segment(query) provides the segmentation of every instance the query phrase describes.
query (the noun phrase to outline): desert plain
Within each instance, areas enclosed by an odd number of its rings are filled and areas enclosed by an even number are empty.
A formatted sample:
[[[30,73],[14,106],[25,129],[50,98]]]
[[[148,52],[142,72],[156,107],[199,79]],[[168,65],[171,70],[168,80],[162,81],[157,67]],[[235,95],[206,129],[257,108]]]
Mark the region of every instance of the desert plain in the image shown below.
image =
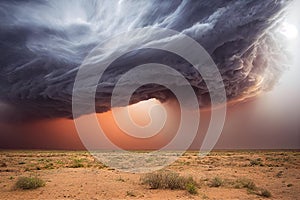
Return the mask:
[[[86,199],[97,200],[130,199],[157,199],[161,200],[168,199],[211,199],[220,200],[239,199],[243,200],[264,199],[272,199],[295,200],[300,199],[300,152],[296,150],[290,151],[266,151],[254,150],[248,151],[244,150],[234,151],[213,151],[203,158],[199,157],[198,152],[192,151],[186,152],[173,163],[156,172],[144,173],[130,173],[115,169],[100,162],[86,151],[41,151],[37,150],[15,151],[1,150],[0,155],[0,199],[6,200],[49,199],[70,199],[77,200]],[[175,179],[179,177],[192,180],[192,184],[188,185],[188,188],[176,188],[154,185],[149,182],[149,177],[157,178],[159,174],[172,174]],[[35,189],[23,189],[15,185],[21,177],[32,177],[43,181],[43,186]]]

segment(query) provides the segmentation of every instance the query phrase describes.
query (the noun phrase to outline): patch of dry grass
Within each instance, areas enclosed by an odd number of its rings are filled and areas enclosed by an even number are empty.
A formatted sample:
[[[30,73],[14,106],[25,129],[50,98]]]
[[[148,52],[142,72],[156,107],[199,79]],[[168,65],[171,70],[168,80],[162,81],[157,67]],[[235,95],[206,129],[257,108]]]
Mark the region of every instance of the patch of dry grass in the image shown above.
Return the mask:
[[[41,179],[36,176],[32,176],[28,177],[19,177],[15,185],[16,190],[17,189],[21,189],[25,190],[34,189],[45,186],[45,182]]]
[[[151,189],[161,189],[182,190],[186,190],[191,194],[197,194],[197,185],[195,180],[191,177],[187,177],[181,176],[177,173],[173,172],[157,172],[153,173],[150,173],[145,175],[141,180],[143,184],[145,184],[149,185]]]

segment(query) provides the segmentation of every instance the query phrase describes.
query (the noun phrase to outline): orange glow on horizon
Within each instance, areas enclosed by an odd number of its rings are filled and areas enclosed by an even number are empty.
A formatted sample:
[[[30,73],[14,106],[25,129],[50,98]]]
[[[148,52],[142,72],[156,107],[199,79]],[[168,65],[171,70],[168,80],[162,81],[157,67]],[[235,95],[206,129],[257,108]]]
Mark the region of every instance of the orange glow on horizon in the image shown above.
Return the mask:
[[[165,124],[163,128],[155,135],[151,137],[147,138],[139,138],[129,135],[120,129],[114,119],[112,111],[109,111],[105,113],[97,114],[99,121],[100,126],[106,135],[114,144],[123,149],[158,149],[164,146],[173,138],[177,131],[180,120],[180,111],[177,109],[171,108],[167,105],[164,105],[165,110],[167,115]],[[158,100],[150,99],[151,100],[144,101],[128,106],[129,113],[133,121],[140,126],[144,126],[148,125],[151,121],[149,114],[149,110],[152,106],[156,104],[160,104]],[[153,117],[162,117],[154,114]],[[127,109],[125,108],[116,108],[119,109]],[[135,133],[138,134],[144,134],[142,133]]]
[[[162,104],[157,99],[149,99],[151,100],[144,101],[128,106],[129,107],[116,108],[117,111],[123,109],[129,109],[130,116],[135,123],[141,126],[147,126],[151,121],[149,114],[149,109],[154,105],[161,104],[164,108],[167,116],[165,118],[158,112],[151,110],[150,114],[160,120],[166,119],[164,126],[162,128],[156,135],[146,138],[133,137],[120,129],[115,121],[112,111],[96,114],[99,124],[107,138],[115,145],[125,150],[156,150],[161,148],[168,144],[174,137],[177,133],[179,127],[181,114],[179,103],[176,101],[169,101]],[[74,120],[66,119],[56,119],[54,120],[45,120],[23,125],[20,128],[24,134],[24,138],[20,138],[20,143],[27,144],[22,148],[45,149],[58,149],[81,150],[86,149],[76,129]],[[89,133],[93,132],[92,128],[87,123],[82,134],[86,134],[91,142],[92,149],[106,149],[102,141],[96,139],[99,137]],[[201,112],[201,124],[200,129],[202,130],[198,136],[197,144],[202,141],[203,133],[207,128],[205,124],[210,117],[210,112],[206,111]],[[135,134],[143,134],[142,130],[141,132]]]

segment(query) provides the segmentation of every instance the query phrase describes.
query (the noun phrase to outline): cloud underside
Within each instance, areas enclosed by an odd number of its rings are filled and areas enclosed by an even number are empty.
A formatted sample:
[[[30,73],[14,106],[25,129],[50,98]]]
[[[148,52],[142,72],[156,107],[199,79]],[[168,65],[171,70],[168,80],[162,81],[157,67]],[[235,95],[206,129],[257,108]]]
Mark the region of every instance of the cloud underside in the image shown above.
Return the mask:
[[[279,79],[284,69],[282,46],[276,35],[275,31],[284,17],[284,11],[290,1],[258,0],[241,1],[215,0],[189,1],[138,1],[134,0],[124,1],[94,1],[90,0],[74,1],[16,1],[0,2],[0,67],[0,101],[5,112],[13,111],[13,118],[30,119],[63,117],[72,118],[72,93],[74,81],[80,65],[91,50],[113,35],[133,29],[153,26],[172,29],[191,37],[201,44],[214,60],[222,76],[228,101],[241,101],[271,89]],[[125,54],[112,64],[105,72],[99,83],[95,99],[97,112],[105,112],[111,108],[111,94],[114,87],[121,75],[138,65],[152,62],[165,64],[175,69],[185,76],[193,88],[198,98],[200,107],[207,107],[210,103],[209,93],[201,75],[194,70],[189,62],[170,53],[145,49],[137,51]],[[149,84],[139,88],[132,96],[131,103],[135,103],[145,99],[156,98],[162,101],[167,101],[175,98],[172,92],[165,87],[155,84]],[[147,34],[136,36],[143,39]],[[99,59],[107,56],[100,54]],[[109,51],[118,51],[117,47]],[[179,88],[181,83],[175,83]],[[126,84],[122,85],[126,91]],[[126,49],[126,45],[121,47]]]

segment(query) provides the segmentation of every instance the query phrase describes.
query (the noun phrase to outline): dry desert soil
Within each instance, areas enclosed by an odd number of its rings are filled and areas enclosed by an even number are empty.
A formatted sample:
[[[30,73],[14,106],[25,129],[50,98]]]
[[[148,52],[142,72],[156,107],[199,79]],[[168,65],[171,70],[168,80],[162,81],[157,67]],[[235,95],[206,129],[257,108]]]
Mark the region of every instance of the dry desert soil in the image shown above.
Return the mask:
[[[49,199],[99,200],[120,199],[157,199],[161,200],[168,199],[214,199],[218,200],[239,199],[243,200],[264,199],[274,199],[295,200],[300,199],[300,151],[215,151],[202,158],[198,156],[197,152],[186,152],[175,163],[151,174],[164,174],[168,173],[177,174],[181,177],[189,177],[193,179],[192,191],[185,189],[173,189],[163,188],[153,189],[149,184],[145,183],[146,177],[152,175],[137,173],[130,173],[111,168],[99,162],[87,152],[81,151],[9,151],[1,150],[0,155],[0,199],[6,200]],[[36,189],[25,190],[16,187],[16,183],[20,177],[31,177],[38,178],[44,181],[45,185]]]

